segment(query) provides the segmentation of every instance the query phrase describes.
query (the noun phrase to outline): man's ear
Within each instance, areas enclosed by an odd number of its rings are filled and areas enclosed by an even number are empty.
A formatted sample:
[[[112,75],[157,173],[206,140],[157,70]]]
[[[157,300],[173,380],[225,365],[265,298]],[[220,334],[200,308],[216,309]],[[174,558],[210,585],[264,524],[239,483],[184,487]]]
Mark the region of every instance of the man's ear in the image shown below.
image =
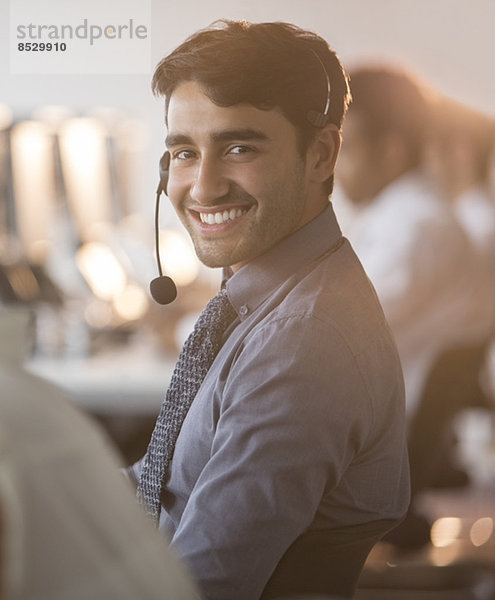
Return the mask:
[[[310,169],[310,177],[312,181],[319,183],[326,181],[334,172],[336,162],[342,141],[341,134],[337,126],[333,124],[329,124],[318,130],[314,139],[312,142],[308,151],[308,159],[307,163]]]

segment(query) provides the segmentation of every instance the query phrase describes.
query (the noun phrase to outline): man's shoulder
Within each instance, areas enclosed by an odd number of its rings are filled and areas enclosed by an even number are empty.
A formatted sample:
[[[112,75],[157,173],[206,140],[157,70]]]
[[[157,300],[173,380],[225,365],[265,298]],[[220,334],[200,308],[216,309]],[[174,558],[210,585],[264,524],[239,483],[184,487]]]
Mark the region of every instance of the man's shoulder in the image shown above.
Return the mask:
[[[307,343],[319,344],[323,338],[327,347],[335,343],[346,345],[352,354],[358,354],[373,341],[382,340],[395,352],[395,347],[378,298],[360,262],[348,241],[344,242],[337,252],[330,253],[314,263],[311,268],[300,274],[295,273],[295,283],[283,298],[259,325],[263,328],[271,327],[275,333],[282,325],[286,329],[313,331],[315,335],[303,337]]]

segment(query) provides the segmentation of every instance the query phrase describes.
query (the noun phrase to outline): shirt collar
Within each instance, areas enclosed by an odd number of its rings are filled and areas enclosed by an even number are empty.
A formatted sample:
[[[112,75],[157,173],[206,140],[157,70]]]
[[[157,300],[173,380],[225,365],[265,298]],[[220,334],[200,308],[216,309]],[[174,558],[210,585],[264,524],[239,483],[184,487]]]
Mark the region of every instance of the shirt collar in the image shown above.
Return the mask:
[[[317,217],[300,229],[245,265],[232,276],[230,269],[224,269],[224,282],[231,302],[241,319],[257,307],[276,289],[285,281],[292,276],[303,266],[319,258],[339,242],[342,235],[331,204]]]

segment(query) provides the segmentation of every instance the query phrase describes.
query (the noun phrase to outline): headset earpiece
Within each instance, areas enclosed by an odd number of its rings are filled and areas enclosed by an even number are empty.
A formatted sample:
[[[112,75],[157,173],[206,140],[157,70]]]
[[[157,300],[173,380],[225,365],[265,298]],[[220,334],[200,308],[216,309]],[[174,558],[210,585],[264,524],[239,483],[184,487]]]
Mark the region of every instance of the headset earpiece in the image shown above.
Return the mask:
[[[169,176],[170,162],[171,159],[170,152],[166,151],[162,156],[159,162],[159,184],[157,190],[157,194],[160,195],[163,191],[167,196],[167,189]]]

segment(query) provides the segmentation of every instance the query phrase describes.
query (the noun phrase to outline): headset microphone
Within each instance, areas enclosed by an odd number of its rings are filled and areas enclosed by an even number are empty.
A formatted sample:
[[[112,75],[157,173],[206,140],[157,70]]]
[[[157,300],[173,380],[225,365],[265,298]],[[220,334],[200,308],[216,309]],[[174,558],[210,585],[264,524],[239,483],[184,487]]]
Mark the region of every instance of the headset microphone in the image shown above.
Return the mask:
[[[160,181],[156,193],[155,220],[155,249],[158,268],[159,276],[151,281],[150,286],[150,291],[151,295],[156,302],[163,305],[169,304],[174,301],[177,295],[177,289],[173,280],[169,277],[163,275],[162,270],[159,247],[159,209],[160,197],[162,192],[167,193],[167,189],[170,161],[170,152],[165,152],[160,160],[159,167]]]

